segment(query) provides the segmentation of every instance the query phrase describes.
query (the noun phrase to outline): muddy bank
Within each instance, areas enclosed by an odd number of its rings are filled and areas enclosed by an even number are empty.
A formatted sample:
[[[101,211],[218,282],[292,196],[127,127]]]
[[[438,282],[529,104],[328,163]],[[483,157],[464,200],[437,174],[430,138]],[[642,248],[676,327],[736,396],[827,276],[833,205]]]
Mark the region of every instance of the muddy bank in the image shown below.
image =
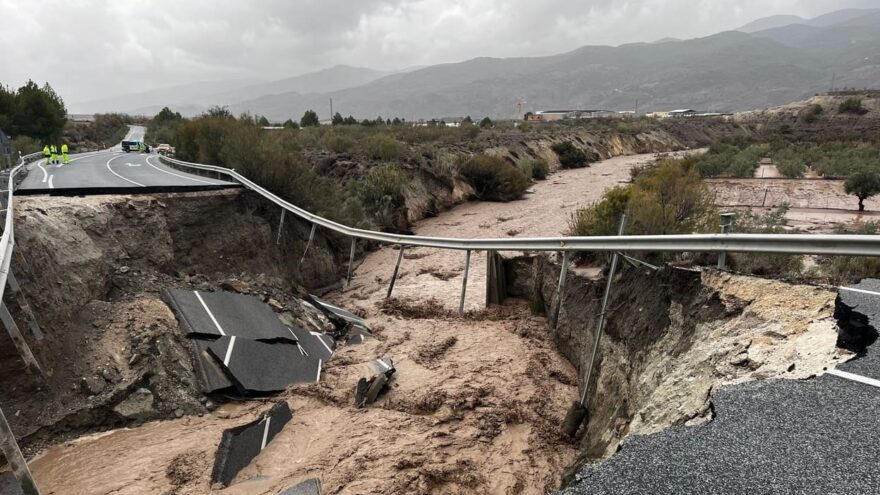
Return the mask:
[[[656,271],[625,266],[614,282],[607,325],[594,375],[589,403],[591,419],[580,439],[582,461],[611,456],[627,436],[653,433],[674,425],[691,424],[711,419],[710,392],[719,386],[750,380],[777,378],[808,378],[851,356],[836,347],[837,325],[833,315],[835,293],[821,288],[733,275],[710,270],[694,271],[667,267]],[[592,349],[605,281],[574,272],[569,272],[565,296],[553,336],[561,351],[575,364],[582,379]],[[507,286],[512,295],[543,301],[549,314],[557,309],[558,265],[546,257],[520,257],[506,262]]]
[[[209,291],[227,287],[277,301],[297,318],[307,315],[295,295],[301,295],[300,281],[307,279],[326,285],[337,281],[340,273],[335,239],[317,238],[301,271],[297,267],[308,227],[289,221],[277,246],[271,211],[245,191],[222,192],[129,197],[107,196],[84,198],[24,198],[16,207],[16,248],[13,268],[47,337],[43,341],[28,340],[49,379],[44,383],[22,372],[23,365],[4,332],[0,337],[0,384],[4,391],[1,404],[28,450],[79,432],[140,423],[146,420],[204,413],[213,406],[199,393],[186,342],[178,330],[178,323],[158,293],[169,286]]]

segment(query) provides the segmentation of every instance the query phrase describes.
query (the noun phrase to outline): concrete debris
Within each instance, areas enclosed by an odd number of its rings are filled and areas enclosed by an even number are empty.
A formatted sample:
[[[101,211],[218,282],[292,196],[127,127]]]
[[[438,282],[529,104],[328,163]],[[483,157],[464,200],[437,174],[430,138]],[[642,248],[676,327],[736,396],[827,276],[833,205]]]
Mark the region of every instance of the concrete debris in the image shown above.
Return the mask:
[[[307,300],[316,308],[320,310],[336,327],[338,331],[342,331],[351,324],[362,329],[369,333],[370,328],[366,321],[362,318],[354,314],[349,311],[323,300],[314,295],[309,295]]]
[[[365,375],[359,378],[356,386],[355,395],[355,404],[357,408],[362,408],[375,402],[378,396],[386,387],[388,382],[396,371],[390,358],[381,358],[367,363],[365,370]]]
[[[268,412],[253,422],[224,431],[216,455],[211,477],[212,482],[227,486],[234,480],[235,476],[255,458],[272,440],[292,418],[292,413],[286,401],[281,401],[273,406]]]
[[[308,479],[283,491],[278,495],[321,495],[321,484],[319,479]]]

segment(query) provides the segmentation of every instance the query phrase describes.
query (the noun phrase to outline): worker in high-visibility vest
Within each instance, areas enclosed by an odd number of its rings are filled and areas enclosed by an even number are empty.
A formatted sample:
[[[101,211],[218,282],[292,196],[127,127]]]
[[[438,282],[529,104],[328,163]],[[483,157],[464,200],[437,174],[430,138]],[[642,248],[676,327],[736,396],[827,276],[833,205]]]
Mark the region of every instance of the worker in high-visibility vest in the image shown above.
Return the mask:
[[[52,164],[57,163],[58,159],[57,152],[57,147],[53,144],[54,145],[50,145],[50,163]]]
[[[44,157],[48,165],[49,161],[51,155],[49,145],[45,145],[43,149],[43,153]]]
[[[67,164],[69,163],[68,146],[66,143],[63,143],[61,147],[62,159],[62,164]]]

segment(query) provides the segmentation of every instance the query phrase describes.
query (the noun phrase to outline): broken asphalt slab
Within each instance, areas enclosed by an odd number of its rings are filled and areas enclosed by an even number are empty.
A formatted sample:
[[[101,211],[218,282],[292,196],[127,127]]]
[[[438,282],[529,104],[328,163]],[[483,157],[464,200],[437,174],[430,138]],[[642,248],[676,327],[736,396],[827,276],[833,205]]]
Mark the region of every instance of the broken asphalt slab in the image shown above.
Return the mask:
[[[204,339],[193,338],[191,341],[202,392],[207,394],[230,388],[234,385],[227,376],[219,361],[210,354],[208,349],[212,341]]]
[[[363,318],[359,317],[351,312],[319,298],[314,295],[309,295],[307,301],[320,311],[340,330],[349,324],[357,326],[369,331],[369,326]]]
[[[212,338],[227,336],[234,336],[253,340],[270,341],[283,340],[295,343],[296,339],[291,332],[278,318],[269,306],[253,296],[224,292],[210,292],[179,289],[163,289],[162,295],[177,317],[185,335]]]
[[[321,495],[321,485],[319,479],[310,479],[302,482],[283,491],[278,495]]]
[[[281,391],[294,384],[316,383],[320,378],[322,362],[320,358],[304,355],[297,345],[282,343],[271,344],[235,337],[222,337],[208,345],[208,350],[228,372],[240,393],[268,393]]]
[[[240,471],[250,463],[283,428],[292,418],[292,413],[287,403],[283,401],[275,405],[268,412],[258,419],[250,423],[224,431],[216,455],[211,477],[212,482],[228,486]]]
[[[357,408],[362,408],[373,403],[384,389],[396,371],[390,358],[380,358],[365,364],[364,368],[366,373],[358,379],[355,392],[355,404]]]
[[[323,362],[327,362],[332,356],[336,345],[334,339],[328,335],[322,333],[310,331],[297,327],[290,327],[290,331],[295,335],[298,343],[304,355],[321,359]]]

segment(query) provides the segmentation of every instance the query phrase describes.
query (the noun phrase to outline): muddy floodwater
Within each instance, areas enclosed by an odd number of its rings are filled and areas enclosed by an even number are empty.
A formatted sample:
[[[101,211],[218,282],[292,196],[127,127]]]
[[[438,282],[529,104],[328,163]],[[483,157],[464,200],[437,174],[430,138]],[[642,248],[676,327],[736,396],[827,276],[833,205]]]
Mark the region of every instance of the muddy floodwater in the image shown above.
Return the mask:
[[[356,271],[351,287],[326,296],[332,301],[366,316],[377,336],[361,346],[342,347],[325,368],[320,384],[294,387],[274,398],[230,403],[205,416],[190,416],[87,437],[52,447],[31,463],[43,494],[275,494],[301,480],[314,477],[321,478],[325,493],[342,494],[383,493],[512,493],[543,494],[558,487],[564,470],[577,456],[576,448],[560,440],[557,431],[567,408],[577,395],[576,371],[550,341],[544,317],[531,315],[526,304],[519,301],[483,312],[485,292],[485,253],[475,254],[470,267],[466,307],[472,314],[462,319],[456,313],[462,283],[464,252],[418,248],[406,250],[394,294],[395,303],[385,303],[384,296],[398,250],[383,248],[369,254]],[[454,237],[550,236],[564,233],[571,212],[598,199],[606,189],[629,179],[629,168],[652,160],[652,154],[609,159],[584,169],[561,171],[534,185],[523,200],[506,203],[466,203],[414,227],[418,234]],[[288,400],[294,418],[229,487],[212,489],[208,478],[222,430],[248,422],[279,400]],[[352,368],[381,356],[392,358],[398,371],[389,392],[367,410],[352,406]]]

